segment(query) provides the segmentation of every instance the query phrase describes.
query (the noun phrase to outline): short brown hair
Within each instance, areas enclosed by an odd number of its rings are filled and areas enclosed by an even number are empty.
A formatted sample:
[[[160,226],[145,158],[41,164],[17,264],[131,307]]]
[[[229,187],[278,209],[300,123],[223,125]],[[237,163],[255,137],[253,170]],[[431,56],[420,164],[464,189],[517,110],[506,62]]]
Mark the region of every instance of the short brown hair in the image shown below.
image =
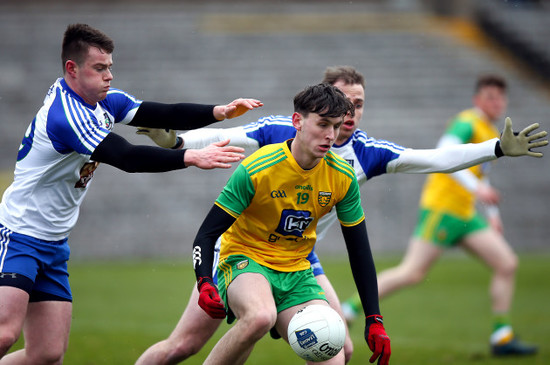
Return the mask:
[[[352,66],[331,66],[327,67],[324,73],[324,77],[323,82],[333,85],[340,80],[349,85],[360,84],[364,89],[364,79],[363,75],[359,72]]]
[[[67,28],[64,34],[62,45],[62,51],[61,56],[63,69],[65,72],[65,65],[68,60],[72,60],[78,64],[81,65],[87,54],[90,46],[98,47],[99,48],[110,54],[114,52],[114,43],[112,39],[102,32],[86,24],[70,24]]]
[[[498,88],[505,92],[507,91],[507,84],[506,80],[502,77],[498,75],[492,74],[486,74],[478,77],[475,86],[474,93],[477,94],[483,87],[493,86]]]
[[[294,99],[294,111],[303,115],[306,117],[311,113],[316,113],[323,117],[342,117],[349,113],[354,114],[354,107],[352,103],[340,89],[328,83],[320,83],[320,84],[309,86],[297,94]]]

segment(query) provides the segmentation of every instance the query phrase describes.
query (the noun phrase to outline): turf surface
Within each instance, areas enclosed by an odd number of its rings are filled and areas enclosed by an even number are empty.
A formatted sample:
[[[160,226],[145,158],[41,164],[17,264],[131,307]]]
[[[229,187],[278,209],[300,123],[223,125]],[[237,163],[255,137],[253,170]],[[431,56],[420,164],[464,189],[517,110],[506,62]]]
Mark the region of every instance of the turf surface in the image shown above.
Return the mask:
[[[397,293],[381,302],[386,328],[392,340],[392,364],[550,364],[550,312],[547,305],[550,300],[550,254],[521,254],[512,319],[516,331],[527,341],[532,341],[540,346],[539,355],[523,359],[494,359],[488,353],[488,337],[491,329],[488,291],[489,273],[480,262],[462,255],[449,254],[437,263],[424,282],[417,286]],[[188,258],[181,261],[70,262],[71,283],[75,299],[69,348],[65,358],[65,364],[132,364],[147,347],[168,335],[178,320],[186,304],[195,277]],[[247,364],[304,364],[283,340],[273,340],[267,336],[258,343]],[[324,268],[342,299],[355,291],[345,257],[333,258],[322,257]],[[356,349],[351,364],[367,364],[370,353],[363,339],[363,323],[359,321],[350,328]],[[228,329],[225,323],[199,354],[184,363],[189,364],[201,364],[218,338]],[[400,258],[396,256],[376,256],[378,270],[396,264]]]

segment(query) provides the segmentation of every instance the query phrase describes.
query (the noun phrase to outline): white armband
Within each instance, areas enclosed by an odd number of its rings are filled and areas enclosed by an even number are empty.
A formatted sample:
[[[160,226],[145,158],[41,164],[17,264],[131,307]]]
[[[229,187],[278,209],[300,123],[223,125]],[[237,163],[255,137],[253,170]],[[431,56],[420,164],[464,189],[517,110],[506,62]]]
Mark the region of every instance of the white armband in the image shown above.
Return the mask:
[[[451,141],[454,137],[449,136],[442,138],[437,149],[407,149],[402,152],[399,157],[389,162],[386,169],[388,173],[402,172],[407,173],[449,173],[464,169],[478,164],[496,159],[495,148],[497,138],[485,142],[473,144],[461,144],[458,139]]]
[[[204,128],[192,130],[179,135],[184,139],[184,148],[203,148],[213,143],[230,139],[230,145],[245,148],[259,148],[259,143],[255,140],[247,136],[242,126],[232,128]]]

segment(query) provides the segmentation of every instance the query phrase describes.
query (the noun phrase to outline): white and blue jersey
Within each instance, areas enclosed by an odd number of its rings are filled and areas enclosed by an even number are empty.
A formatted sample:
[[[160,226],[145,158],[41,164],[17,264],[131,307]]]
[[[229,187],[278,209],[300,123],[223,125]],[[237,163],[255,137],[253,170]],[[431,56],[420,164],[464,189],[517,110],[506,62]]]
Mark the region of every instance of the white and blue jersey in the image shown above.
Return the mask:
[[[270,116],[261,118],[256,122],[250,123],[242,127],[243,131],[249,139],[256,141],[258,148],[271,144],[280,143],[296,136],[296,130],[292,123],[292,118],[287,116],[279,116]]]
[[[342,145],[333,145],[331,150],[346,160],[355,170],[358,182],[361,185],[371,178],[386,173],[388,163],[393,160],[398,158],[405,148],[390,142],[376,139],[368,137],[364,131],[356,130],[352,136]],[[259,147],[284,141],[295,136],[296,131],[292,123],[292,118],[288,116],[268,116],[260,119],[256,122],[245,125],[242,128],[248,138],[256,141]],[[332,211],[320,220],[317,227],[317,239],[320,240],[326,235],[331,224],[337,221],[336,213]]]
[[[88,104],[68,86],[63,78],[59,78],[50,88],[44,100],[44,104],[28,127],[19,149],[13,182],[7,189],[0,204],[0,223],[14,232],[47,241],[59,241],[68,237],[77,220],[80,206],[87,191],[97,163],[91,161],[90,157],[96,148],[111,131],[115,123],[129,123],[134,116],[141,102],[125,92],[115,89],[111,89],[104,100],[94,106]]]

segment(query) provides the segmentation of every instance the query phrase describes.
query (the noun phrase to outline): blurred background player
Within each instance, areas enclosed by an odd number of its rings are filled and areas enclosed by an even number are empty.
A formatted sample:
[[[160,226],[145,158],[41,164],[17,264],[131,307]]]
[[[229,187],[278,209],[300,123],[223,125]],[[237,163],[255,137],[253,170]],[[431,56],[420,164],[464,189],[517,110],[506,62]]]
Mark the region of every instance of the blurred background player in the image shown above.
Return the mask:
[[[445,248],[459,246],[478,257],[492,269],[493,275],[489,290],[492,304],[493,318],[493,331],[490,337],[491,352],[495,355],[529,355],[537,352],[537,347],[520,342],[513,332],[509,316],[514,291],[516,270],[519,260],[503,236],[503,227],[498,208],[499,192],[490,185],[487,176],[489,169],[489,163],[485,163],[451,174],[435,174],[428,176],[421,195],[418,222],[404,257],[398,266],[382,271],[378,276],[379,294],[382,298],[402,288],[421,282],[437,259],[441,256]],[[484,75],[477,79],[473,99],[473,108],[460,112],[451,122],[439,142],[438,147],[469,143],[478,143],[497,137],[499,133],[495,125],[504,115],[507,105],[507,84],[504,78],[497,75]],[[356,296],[343,303],[343,309],[348,321],[352,321],[361,311]],[[481,203],[485,211],[485,217],[476,210],[476,199]]]
[[[323,81],[338,86],[353,103],[355,115],[347,114],[336,141],[331,150],[344,158],[354,167],[360,186],[372,177],[386,173],[395,172],[422,173],[452,171],[496,158],[494,153],[496,141],[491,143],[485,142],[486,146],[457,145],[436,150],[422,150],[406,149],[390,142],[367,137],[365,132],[357,129],[362,117],[365,96],[363,75],[350,66],[333,66],[326,69]],[[289,116],[269,116],[243,126],[221,129],[203,128],[177,136],[175,131],[149,128],[139,128],[137,133],[149,136],[157,144],[165,147],[184,146],[194,148],[199,148],[213,142],[231,139],[231,144],[254,149],[273,143],[278,143],[295,136],[296,131]],[[187,306],[176,327],[167,339],[159,342],[147,349],[138,360],[137,364],[173,364],[184,360],[200,350],[217,329],[221,321],[209,317],[197,305],[198,291],[194,288]],[[331,306],[343,316],[338,298],[335,291],[327,277],[314,250],[308,257],[312,265],[314,274],[318,282],[323,288]],[[321,218],[317,227],[317,240],[321,241],[326,235],[331,224],[337,221],[336,214],[332,212]],[[353,352],[353,345],[348,331],[344,348],[346,361],[349,361]],[[525,145],[520,154],[526,154],[529,148],[536,145]]]
[[[239,99],[227,105],[167,104],[140,101],[121,90],[111,88],[114,42],[102,32],[85,24],[73,24],[68,26],[64,34],[61,54],[63,74],[50,88],[42,106],[28,128],[18,152],[13,182],[4,193],[0,207],[0,364],[61,364],[68,345],[72,308],[72,297],[67,266],[70,252],[68,237],[78,218],[80,206],[87,192],[98,164],[102,162],[128,172],[162,172],[193,166],[208,169],[219,167],[227,167],[244,157],[242,148],[227,146],[228,141],[215,144],[200,150],[170,150],[148,146],[135,146],[111,131],[116,123],[186,129],[204,126],[226,118],[232,118],[261,105],[259,101],[252,99]],[[25,345],[24,349],[5,355],[19,337],[22,330],[24,335]]]

